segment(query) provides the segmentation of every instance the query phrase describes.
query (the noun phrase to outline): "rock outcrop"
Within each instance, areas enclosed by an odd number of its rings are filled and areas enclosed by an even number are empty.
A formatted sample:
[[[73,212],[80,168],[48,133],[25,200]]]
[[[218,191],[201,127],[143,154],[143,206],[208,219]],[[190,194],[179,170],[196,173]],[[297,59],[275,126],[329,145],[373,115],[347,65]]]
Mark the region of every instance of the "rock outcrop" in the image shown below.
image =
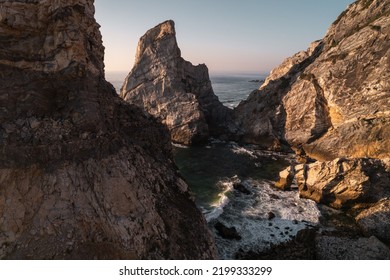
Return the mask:
[[[332,207],[346,209],[353,217],[367,236],[373,235],[380,239],[388,242],[387,227],[390,212],[389,199],[390,173],[386,163],[390,157],[390,40],[390,2],[377,0],[358,0],[347,8],[332,25],[323,39],[315,42],[306,51],[298,53],[287,59],[273,71],[259,90],[255,91],[234,110],[236,126],[241,128],[239,137],[245,142],[257,143],[268,149],[294,150],[301,165],[293,166],[280,173],[280,179],[274,186],[283,189],[289,189],[295,178],[301,196]],[[361,239],[353,246],[359,246]]]
[[[325,162],[318,162],[307,164],[302,164],[290,167],[280,173],[280,180],[274,186],[285,189],[290,189],[292,184],[296,183],[301,197],[311,199],[319,203],[338,209],[345,211],[352,217],[361,230],[362,234],[369,236],[374,236],[385,242],[390,243],[389,227],[390,217],[390,175],[388,162],[377,159],[366,158],[352,159],[344,159],[346,158]]]
[[[371,234],[388,243],[390,243],[390,196],[376,203],[376,204],[371,207],[359,213],[356,217],[357,224],[359,225],[365,234],[369,235]]]
[[[261,88],[251,94],[249,98],[238,106],[235,111],[237,126],[241,128],[240,135],[243,141],[261,144],[265,147],[275,149],[291,146],[302,151],[312,158],[319,160],[332,160],[339,157],[362,157],[383,158],[390,157],[390,58],[390,32],[389,1],[371,0],[360,0],[352,4],[332,25],[323,40],[316,42],[305,52],[301,52],[288,59],[279,67],[274,70]]]
[[[390,260],[390,249],[383,243],[374,236],[367,238],[362,237],[355,239],[344,237],[324,236],[320,236],[316,238],[315,246],[316,250],[316,258],[322,260]]]
[[[272,244],[269,249],[262,252],[241,252],[236,255],[237,259],[270,260],[268,259],[277,260],[390,260],[390,249],[382,242],[374,236],[366,237],[338,236],[334,233],[319,233],[315,229],[307,228],[299,231],[293,239],[279,244]]]
[[[129,103],[139,106],[152,115],[158,118],[167,126],[171,133],[171,138],[173,142],[184,144],[194,144],[206,141],[210,135],[221,135],[225,130],[225,124],[229,118],[231,111],[220,103],[212,88],[207,68],[204,64],[195,66],[181,57],[181,52],[177,44],[175,30],[173,21],[166,21],[148,31],[139,41],[134,67],[127,77],[121,90],[121,97]]]
[[[43,0],[2,1],[0,3],[0,218],[0,258],[13,259],[116,259],[120,258],[139,259],[199,259],[215,257],[213,241],[204,219],[194,203],[185,183],[178,175],[172,159],[169,133],[163,126],[134,106],[128,104],[117,96],[114,89],[104,78],[103,49],[99,27],[94,18],[93,0],[51,1]]]
[[[295,168],[295,177],[298,185],[300,196],[305,198],[309,198],[317,202],[336,208],[349,208],[359,203],[374,203],[386,197],[390,197],[390,176],[381,160],[365,158],[359,159],[338,159],[328,162],[319,162],[308,164],[297,165]]]

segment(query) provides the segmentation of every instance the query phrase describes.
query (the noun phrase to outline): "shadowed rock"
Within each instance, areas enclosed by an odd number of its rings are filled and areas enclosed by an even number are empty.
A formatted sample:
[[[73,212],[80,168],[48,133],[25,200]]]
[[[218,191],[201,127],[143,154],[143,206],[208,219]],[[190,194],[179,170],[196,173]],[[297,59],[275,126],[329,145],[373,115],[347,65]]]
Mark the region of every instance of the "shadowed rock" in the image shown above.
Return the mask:
[[[228,227],[223,224],[219,222],[217,222],[214,226],[220,236],[225,239],[230,239],[241,240],[241,236],[238,233],[235,227]]]
[[[390,197],[377,203],[371,207],[363,211],[356,216],[357,223],[361,228],[365,234],[370,235],[374,235],[385,242],[390,243]]]
[[[194,203],[184,181],[179,178],[172,158],[169,133],[163,126],[137,108],[126,103],[117,96],[113,87],[104,80],[103,48],[98,24],[94,20],[93,0],[51,1],[41,0],[33,1],[14,1],[1,1],[0,20],[0,248],[0,258],[19,259],[194,259],[215,257],[214,245],[204,219]]]
[[[249,195],[251,194],[251,191],[249,190],[248,189],[244,184],[237,182],[233,184],[233,188],[238,191],[244,194]]]

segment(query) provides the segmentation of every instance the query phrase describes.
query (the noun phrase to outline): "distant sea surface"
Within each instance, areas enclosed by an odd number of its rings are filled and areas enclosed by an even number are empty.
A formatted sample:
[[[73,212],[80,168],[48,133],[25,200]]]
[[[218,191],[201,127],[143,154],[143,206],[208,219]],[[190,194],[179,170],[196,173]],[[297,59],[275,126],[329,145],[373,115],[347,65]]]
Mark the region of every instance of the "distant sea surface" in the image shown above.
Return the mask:
[[[210,77],[214,91],[214,93],[218,96],[220,101],[226,106],[232,108],[236,107],[240,102],[248,97],[251,92],[259,88],[266,77],[265,75],[247,74],[219,74],[217,75],[212,75]]]
[[[239,103],[241,101],[247,98],[252,91],[257,89],[261,86],[262,82],[266,77],[265,75],[255,74],[243,74],[239,73],[237,74],[211,74],[210,78],[214,91],[214,93],[218,96],[220,101],[226,106],[232,108],[236,107]],[[125,79],[128,73],[124,72],[106,72],[106,78],[109,82],[113,84],[118,93],[119,93]]]

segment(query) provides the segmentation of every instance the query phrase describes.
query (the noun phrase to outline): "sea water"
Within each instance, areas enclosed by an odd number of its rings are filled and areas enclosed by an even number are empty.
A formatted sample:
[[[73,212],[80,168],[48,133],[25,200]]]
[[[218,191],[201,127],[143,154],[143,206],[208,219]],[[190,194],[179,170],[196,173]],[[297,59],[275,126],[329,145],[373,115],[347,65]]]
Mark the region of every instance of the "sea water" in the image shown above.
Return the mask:
[[[248,97],[251,92],[259,88],[263,82],[266,76],[257,74],[213,74],[210,78],[215,93],[218,97],[221,102],[226,106],[230,108],[234,108],[238,105],[240,101],[244,100]]]
[[[105,75],[106,80],[111,83],[114,87],[117,93],[119,94],[122,86],[128,73],[121,71],[107,71]]]

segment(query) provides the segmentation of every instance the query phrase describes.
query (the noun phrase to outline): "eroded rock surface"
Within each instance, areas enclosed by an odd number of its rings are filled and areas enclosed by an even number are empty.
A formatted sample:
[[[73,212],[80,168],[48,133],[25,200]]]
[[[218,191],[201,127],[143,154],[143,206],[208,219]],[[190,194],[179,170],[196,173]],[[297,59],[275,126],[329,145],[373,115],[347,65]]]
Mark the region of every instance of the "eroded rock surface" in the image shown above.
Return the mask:
[[[295,175],[301,197],[309,198],[317,202],[337,208],[349,208],[359,203],[374,203],[385,197],[390,197],[390,175],[386,170],[382,161],[377,159],[369,159],[364,158],[360,159],[336,159],[333,161],[299,165],[295,167]]]
[[[172,141],[184,144],[194,144],[204,142],[212,135],[219,135],[225,133],[225,126],[231,112],[220,103],[212,88],[207,67],[203,64],[195,66],[181,57],[181,52],[177,44],[175,30],[173,21],[166,21],[148,31],[139,41],[134,67],[127,77],[121,91],[121,97],[130,103],[139,106],[158,119],[170,129]]]
[[[194,203],[185,183],[178,175],[172,159],[169,133],[163,126],[137,108],[126,103],[117,96],[114,89],[104,78],[103,49],[98,26],[94,19],[93,0],[54,1],[38,0],[21,1],[0,1],[0,226],[0,258],[13,259],[120,259],[202,259],[215,257],[213,241],[204,219]]]
[[[365,234],[375,235],[375,236],[384,241],[390,243],[390,197],[382,200],[377,203],[371,207],[363,211],[357,215],[356,220],[358,224],[362,229]]]
[[[363,237],[354,239],[344,237],[324,236],[320,236],[316,238],[315,246],[316,250],[316,258],[324,260],[390,260],[390,249],[383,243],[374,236],[367,238]]]
[[[301,164],[294,167],[290,167],[280,173],[281,179],[275,185],[276,187],[288,189],[296,182],[301,197],[311,199],[317,202],[338,209],[344,209],[365,236],[374,236],[383,241],[389,243],[390,241],[389,229],[390,219],[390,175],[388,167],[388,161],[384,160],[365,158],[359,159],[337,159],[327,162],[317,162],[309,164]]]

